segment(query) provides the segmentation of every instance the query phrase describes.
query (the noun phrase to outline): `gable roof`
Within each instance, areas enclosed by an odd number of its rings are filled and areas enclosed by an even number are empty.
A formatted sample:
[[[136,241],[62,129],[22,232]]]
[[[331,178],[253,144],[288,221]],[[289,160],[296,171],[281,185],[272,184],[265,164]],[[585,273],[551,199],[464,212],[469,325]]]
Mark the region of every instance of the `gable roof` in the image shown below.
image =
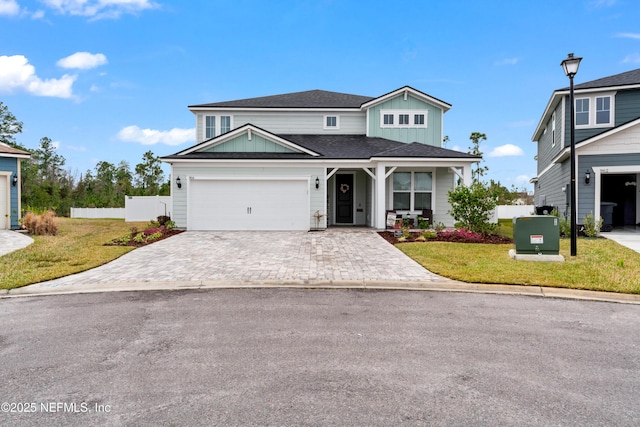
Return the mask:
[[[4,157],[25,158],[30,158],[30,153],[26,151],[15,148],[8,145],[0,142],[0,157]]]
[[[310,90],[308,91],[298,92],[230,101],[213,103],[194,105],[189,106],[188,108],[293,108],[336,108],[340,109],[349,108],[354,108],[359,109],[362,104],[374,98],[373,97],[320,90]]]
[[[579,84],[574,85],[574,92],[577,94],[581,92],[594,92],[606,89],[612,90],[621,89],[629,89],[640,88],[640,69],[633,70]],[[552,94],[536,128],[532,137],[532,141],[538,141],[544,130],[544,126],[547,122],[558,104],[564,97],[569,94],[570,87],[563,87],[565,88],[555,90]]]
[[[272,135],[281,140],[289,141],[291,145],[305,149],[296,153],[263,153],[243,152],[239,153],[223,152],[207,152],[187,150],[169,156],[161,157],[163,161],[181,160],[228,159],[237,159],[312,160],[322,159],[361,160],[366,160],[374,158],[419,158],[442,159],[456,159],[474,162],[480,160],[480,157],[465,153],[415,142],[410,144],[363,135],[291,134],[287,135]]]
[[[445,112],[449,110],[452,106],[452,105],[413,88],[409,86],[405,86],[391,92],[370,100],[362,104],[360,108],[368,108],[386,101],[399,95],[404,95],[405,97],[410,94],[419,99],[421,99],[440,108]]]
[[[636,85],[640,85],[640,67],[639,69],[633,70],[610,76],[575,85],[574,86],[574,90],[602,88],[625,86]],[[567,87],[560,90],[569,90],[569,87]]]

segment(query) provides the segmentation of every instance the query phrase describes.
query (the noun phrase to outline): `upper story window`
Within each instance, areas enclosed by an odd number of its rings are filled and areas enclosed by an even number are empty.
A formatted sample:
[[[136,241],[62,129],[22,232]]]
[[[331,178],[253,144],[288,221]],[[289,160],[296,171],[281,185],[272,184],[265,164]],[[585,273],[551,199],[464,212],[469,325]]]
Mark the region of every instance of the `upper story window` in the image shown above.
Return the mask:
[[[552,114],[551,121],[551,143],[552,147],[555,147],[555,141],[556,121],[556,115],[555,110]]]
[[[339,116],[327,115],[328,116],[324,116],[324,129],[339,129]]]
[[[609,93],[577,98],[575,101],[575,122],[576,128],[588,128],[611,127],[614,125],[614,99],[615,93]]]
[[[232,129],[232,116],[224,115],[226,116],[205,116],[205,139],[209,139],[228,132]],[[220,130],[217,132],[216,130]]]
[[[427,122],[426,118],[428,113],[426,110],[381,110],[381,128],[400,128],[404,127],[411,128],[427,128]]]

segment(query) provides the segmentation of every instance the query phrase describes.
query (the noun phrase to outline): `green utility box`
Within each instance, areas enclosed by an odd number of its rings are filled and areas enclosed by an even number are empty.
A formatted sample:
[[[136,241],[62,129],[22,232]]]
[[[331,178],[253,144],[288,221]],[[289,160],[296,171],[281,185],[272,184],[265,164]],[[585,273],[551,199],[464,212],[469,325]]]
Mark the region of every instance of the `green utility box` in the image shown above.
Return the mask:
[[[540,215],[528,216],[515,217],[513,220],[513,229],[516,254],[559,255],[560,245],[560,235],[559,220],[556,216]]]

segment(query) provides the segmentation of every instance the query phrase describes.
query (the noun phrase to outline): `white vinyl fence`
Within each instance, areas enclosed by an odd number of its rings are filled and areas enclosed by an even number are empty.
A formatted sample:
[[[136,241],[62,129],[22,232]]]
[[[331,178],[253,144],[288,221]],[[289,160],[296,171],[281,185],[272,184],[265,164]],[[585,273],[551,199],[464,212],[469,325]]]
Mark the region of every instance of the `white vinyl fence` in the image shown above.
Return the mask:
[[[532,205],[500,205],[496,206],[492,220],[492,222],[497,223],[498,219],[511,219],[515,217],[523,216],[527,216],[535,214],[535,207]]]
[[[125,208],[71,208],[71,218],[88,218],[92,219],[109,218],[121,218],[128,222],[141,222],[155,220],[158,216],[165,215],[170,216],[171,200],[171,196],[125,196]]]
[[[156,220],[155,219],[159,216],[165,215],[170,217],[171,201],[171,196],[125,196],[125,221],[127,222]]]
[[[71,218],[82,218],[97,219],[110,218],[125,219],[125,208],[71,208],[70,214]]]

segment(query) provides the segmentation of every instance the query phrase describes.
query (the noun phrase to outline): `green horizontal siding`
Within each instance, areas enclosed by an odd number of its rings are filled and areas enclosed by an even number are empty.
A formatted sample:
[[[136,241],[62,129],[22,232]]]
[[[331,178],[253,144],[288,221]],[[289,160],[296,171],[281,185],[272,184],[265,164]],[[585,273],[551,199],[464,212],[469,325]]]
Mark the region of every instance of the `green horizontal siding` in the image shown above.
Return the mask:
[[[243,153],[294,153],[295,151],[289,148],[273,142],[254,133],[250,141],[247,132],[228,141],[203,150],[206,152],[220,152]]]

